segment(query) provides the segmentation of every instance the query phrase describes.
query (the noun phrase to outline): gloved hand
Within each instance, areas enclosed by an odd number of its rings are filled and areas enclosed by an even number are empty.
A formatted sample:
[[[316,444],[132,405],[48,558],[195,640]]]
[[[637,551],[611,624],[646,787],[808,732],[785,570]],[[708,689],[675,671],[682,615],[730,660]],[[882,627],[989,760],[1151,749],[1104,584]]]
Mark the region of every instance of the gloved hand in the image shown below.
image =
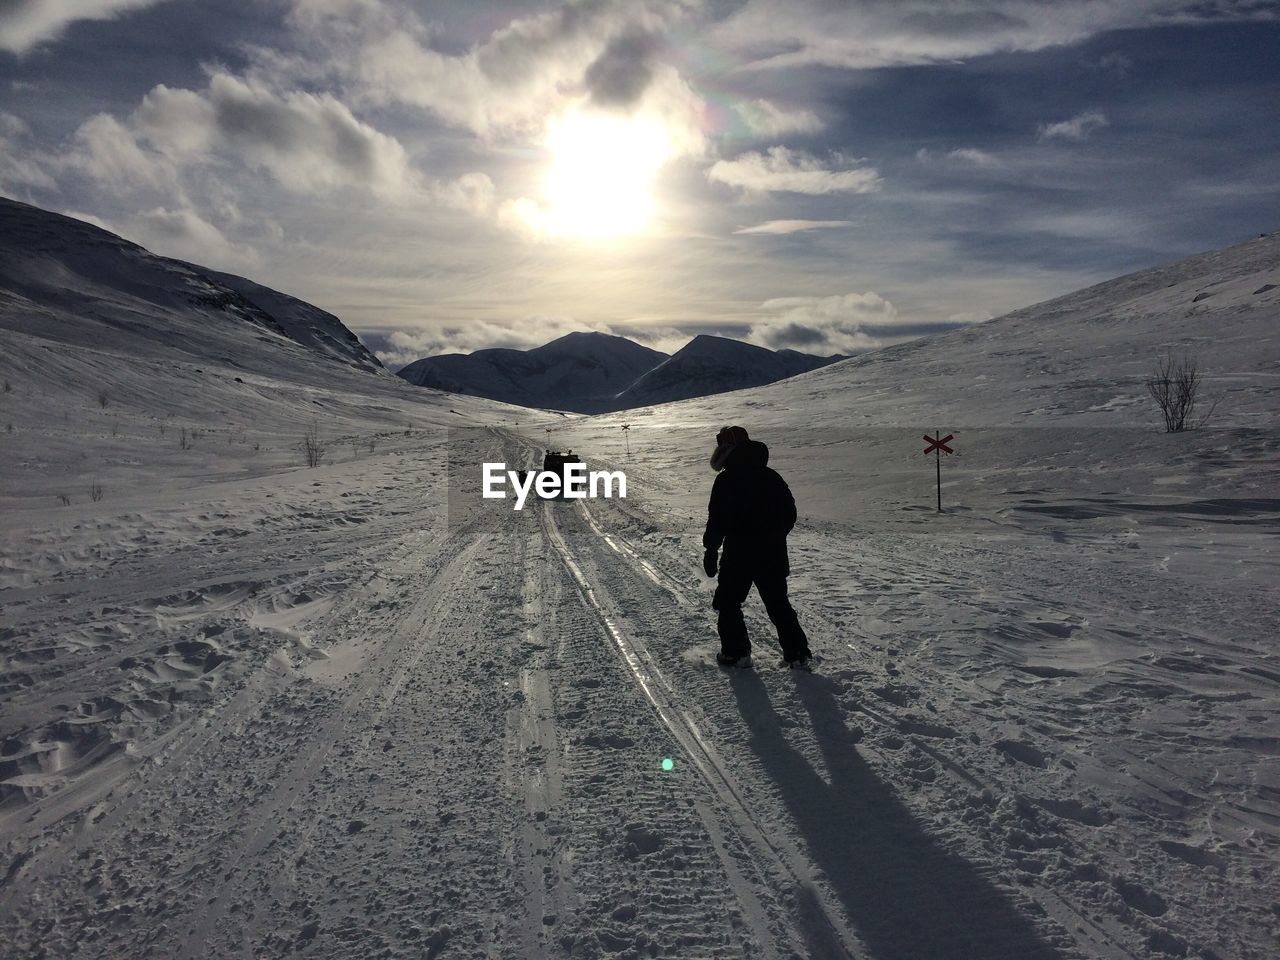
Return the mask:
[[[718,550],[706,550],[704,554],[704,570],[708,578],[716,577],[717,572]]]

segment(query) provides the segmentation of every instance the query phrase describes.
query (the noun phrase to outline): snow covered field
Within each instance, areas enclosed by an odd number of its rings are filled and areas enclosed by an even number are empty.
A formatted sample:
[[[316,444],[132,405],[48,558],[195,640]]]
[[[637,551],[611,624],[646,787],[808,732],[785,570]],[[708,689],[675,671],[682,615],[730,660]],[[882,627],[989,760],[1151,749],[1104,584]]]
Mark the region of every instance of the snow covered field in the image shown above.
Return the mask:
[[[0,551],[0,936],[13,957],[822,957],[827,958],[1274,957],[1280,949],[1280,618],[1278,614],[1280,238],[1273,236],[1079,293],[978,327],[872,354],[766,388],[594,418],[552,416],[423,391],[293,346],[231,335],[217,354],[139,355],[137,330],[76,340],[73,323],[51,340],[10,296],[1,309],[3,547]],[[769,627],[755,599],[747,607],[759,669],[727,673],[707,664],[716,644],[699,542],[716,428],[744,424],[794,488],[802,520],[792,539],[792,596],[821,664],[813,676],[774,670]],[[536,504],[522,512],[479,498],[480,462],[534,463],[549,440],[629,473],[628,500]],[[1166,348],[1193,350],[1220,405],[1207,428],[1165,436],[1141,382]],[[958,454],[943,463],[945,514],[933,513],[934,473],[919,436],[955,432]],[[329,446],[320,466],[306,469],[296,444],[314,423]]]

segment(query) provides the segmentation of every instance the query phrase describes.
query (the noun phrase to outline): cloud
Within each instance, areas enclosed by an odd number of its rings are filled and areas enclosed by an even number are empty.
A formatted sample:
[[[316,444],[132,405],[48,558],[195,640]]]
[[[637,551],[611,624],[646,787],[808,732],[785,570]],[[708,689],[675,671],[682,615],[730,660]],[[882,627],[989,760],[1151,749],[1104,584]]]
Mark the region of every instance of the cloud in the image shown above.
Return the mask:
[[[945,322],[921,323],[902,317],[893,303],[876,293],[870,291],[822,297],[792,297],[767,300],[760,307],[767,316],[753,324],[748,339],[774,349],[789,348],[820,354],[865,352],[928,334],[942,332],[977,320],[957,314]]]
[[[1108,126],[1109,122],[1102,112],[1094,108],[1081,113],[1068,120],[1049,124],[1041,125],[1039,129],[1039,140],[1055,139],[1061,139],[1078,142],[1087,140],[1094,131]]]
[[[898,312],[892,303],[874,292],[866,292],[824,297],[794,297],[769,300],[761,305],[761,310],[770,315],[754,324],[749,339],[773,349],[787,348],[845,353],[862,352],[880,345],[879,341],[862,330],[866,324],[891,325],[898,320]]]
[[[613,325],[609,332],[626,337],[652,349],[669,354],[673,354],[686,345],[699,333],[706,332],[731,337],[738,336],[746,332],[745,328],[739,331],[718,323],[699,325],[676,326],[667,324],[650,324],[622,323]],[[706,329],[693,329],[701,326]]]
[[[987,168],[994,168],[1002,165],[1000,159],[990,153],[977,148],[957,148],[948,152],[947,157],[956,161],[978,167]]]
[[[820,118],[814,112],[802,109],[796,110],[785,109],[765,99],[757,99],[738,104],[735,108],[750,131],[757,136],[775,137],[790,133],[813,133],[822,129],[824,125]]]
[[[706,172],[709,179],[751,191],[786,192],[820,195],[838,192],[866,193],[876,190],[881,182],[878,172],[870,167],[854,167],[842,170],[827,169],[818,158],[801,151],[794,151],[782,146],[774,146],[764,153],[748,152],[731,161],[718,161]]]
[[[856,69],[953,61],[1002,52],[1032,51],[1075,43],[1106,31],[1174,24],[1280,19],[1275,5],[1252,0],[1115,0],[1054,0],[955,0],[946,4],[921,0],[863,0],[857,3],[838,3],[831,0],[749,0],[712,30],[712,41],[755,69],[817,64]]]
[[[989,169],[993,169],[1004,166],[1004,161],[992,153],[977,148],[965,147],[952,149],[943,154],[939,154],[927,148],[920,148],[915,155],[917,160],[923,163],[945,163]]]
[[[65,216],[86,222],[106,231],[123,237],[124,233],[121,229],[96,215],[82,211],[69,209],[58,211]]]
[[[640,100],[653,78],[654,67],[653,61],[658,45],[656,34],[641,30],[631,30],[610,41],[603,52],[587,69],[583,78],[591,101],[595,106],[629,108]]]
[[[28,188],[45,190],[57,190],[57,184],[31,143],[31,132],[27,124],[16,116],[0,110],[0,192],[13,196]]]
[[[433,191],[436,198],[442,203],[451,208],[466,211],[478,217],[488,216],[494,209],[496,191],[491,178],[483,172],[469,172],[451,180],[437,184]]]
[[[82,122],[67,147],[46,163],[52,175],[93,191],[122,234],[161,253],[231,270],[257,269],[262,261],[250,241],[276,245],[284,238],[280,226],[265,213],[241,214],[234,164],[251,171],[264,170],[290,193],[323,194],[339,188],[366,191],[389,203],[434,199],[452,206],[483,207],[487,177],[471,174],[437,186],[435,192],[424,186],[399,142],[356,119],[348,108],[330,94],[278,93],[224,73],[214,73],[202,92],[157,85],[124,120],[101,112]]]
[[[163,0],[0,0],[0,49],[17,54],[26,53],[41,43],[59,37],[70,23],[79,20],[100,20],[109,19],[128,11],[153,5]]]
[[[261,267],[261,257],[251,245],[231,240],[216,226],[203,218],[192,208],[158,206],[129,216],[118,222],[87,213],[73,210],[64,211],[66,215],[85,221],[140,245],[160,255],[184,260],[203,266],[226,270],[253,270]]]
[[[94,114],[79,127],[67,149],[47,154],[31,146],[26,123],[8,114],[0,113],[0,189],[12,194],[20,184],[67,196],[60,182],[69,172],[88,179],[90,185],[105,188],[108,205],[127,211],[121,218],[105,218],[75,209],[65,213],[142,244],[160,254],[230,269],[248,269],[261,264],[257,254],[248,244],[233,241],[199,212],[181,183],[177,167],[169,158],[140,146],[130,130],[108,114]],[[224,220],[245,225],[235,205],[224,202],[213,205],[221,210]],[[271,222],[260,217],[251,227],[266,236],[280,229]]]
[[[652,93],[659,76],[659,37],[687,14],[692,4],[671,0],[579,0],[543,13],[515,19],[472,48],[456,54],[432,49],[429,29],[410,12],[371,0],[297,0],[289,21],[315,46],[319,46],[324,64],[351,84],[359,97],[374,103],[408,105],[428,109],[446,122],[488,138],[516,135],[537,136],[547,120],[585,96],[598,106],[630,108]],[[315,57],[293,60],[288,68],[307,74],[314,70]]]
[[[1121,79],[1126,79],[1133,73],[1134,63],[1132,59],[1123,53],[1117,51],[1103,55],[1093,66],[1099,70],[1113,73]]]
[[[417,190],[419,181],[400,142],[357,119],[348,107],[331,95],[294,92],[279,94],[253,82],[220,72],[212,74],[206,90],[198,92],[159,85],[147,94],[131,118],[130,127],[165,156],[186,159],[219,154],[234,156],[251,167],[266,170],[286,189],[304,194],[342,187],[362,188],[387,198]]]
[[[467,49],[443,52],[434,32],[408,8],[372,0],[295,0],[289,19],[306,54],[290,56],[267,50],[254,51],[255,69],[266,87],[342,85],[350,102],[379,108],[408,106],[429,112],[445,124],[474,134],[483,150],[511,142],[532,150],[496,154],[490,171],[430,189],[437,199],[450,206],[469,211],[527,239],[542,240],[576,233],[564,227],[563,204],[530,188],[547,187],[534,168],[543,165],[549,153],[556,161],[569,159],[549,141],[572,118],[590,114],[619,118],[662,130],[662,157],[639,183],[620,183],[620,191],[645,189],[666,162],[705,153],[705,105],[666,55],[666,34],[697,4],[683,0],[578,0],[515,19]],[[607,182],[609,171],[587,170],[583,186]]]
[[[805,231],[823,229],[836,229],[850,225],[852,221],[842,220],[772,220],[760,224],[735,230],[735,234],[751,235],[756,234],[785,235]]]
[[[583,331],[610,332],[609,325],[576,321],[567,317],[532,315],[510,325],[486,320],[481,320],[460,324],[429,325],[423,328],[361,335],[388,369],[396,370],[423,357],[454,353],[470,353],[476,350],[500,347],[525,350],[538,346],[571,332]]]
[[[556,233],[555,226],[551,217],[544,207],[534,200],[526,197],[508,198],[499,204],[495,213],[496,223],[502,228],[518,235],[528,241],[546,240]]]
[[[685,346],[696,334],[703,333],[732,337],[745,336],[750,330],[720,323],[697,323],[681,326],[624,322],[615,324],[582,321],[563,316],[531,315],[511,324],[483,321],[470,321],[464,324],[451,323],[430,325],[424,329],[369,333],[363,330],[360,337],[389,369],[396,370],[421,358],[451,353],[470,353],[479,349],[499,347],[525,350],[542,345],[569,333],[587,331],[623,336],[656,350],[670,354]]]
[[[1160,227],[1149,219],[1134,212],[1111,209],[1074,209],[1042,212],[1028,211],[1015,219],[1018,228],[1029,233],[1045,233],[1061,238],[1099,242],[1122,242],[1137,245],[1150,244],[1153,237],[1160,232]]]
[[[143,148],[132,131],[117,119],[107,114],[95,114],[82,123],[74,135],[72,148],[67,155],[67,164],[82,171],[95,180],[118,189],[149,189],[174,197],[182,195],[177,168],[170,158]]]
[[[992,319],[993,315],[989,312],[967,311],[962,311],[948,316],[947,321],[949,325],[967,325],[982,322]]]
[[[260,265],[259,257],[251,247],[230,241],[218,227],[203,218],[192,208],[169,209],[164,207],[157,207],[141,213],[135,218],[133,231],[144,238],[144,244],[163,254],[192,260],[201,264],[235,268],[254,267]]]

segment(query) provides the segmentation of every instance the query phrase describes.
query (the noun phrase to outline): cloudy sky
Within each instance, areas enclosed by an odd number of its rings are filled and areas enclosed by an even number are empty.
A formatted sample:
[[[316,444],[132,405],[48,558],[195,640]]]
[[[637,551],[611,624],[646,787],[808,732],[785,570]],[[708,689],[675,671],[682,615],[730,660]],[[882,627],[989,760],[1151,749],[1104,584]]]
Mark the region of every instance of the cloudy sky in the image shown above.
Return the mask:
[[[577,328],[623,333],[669,351],[701,331],[822,353],[855,351],[982,319],[1134,269],[1280,228],[1280,6],[1272,0],[468,0],[0,0],[0,193],[91,220],[161,253],[240,273],[333,310],[394,365],[426,354],[498,345],[529,346]]]

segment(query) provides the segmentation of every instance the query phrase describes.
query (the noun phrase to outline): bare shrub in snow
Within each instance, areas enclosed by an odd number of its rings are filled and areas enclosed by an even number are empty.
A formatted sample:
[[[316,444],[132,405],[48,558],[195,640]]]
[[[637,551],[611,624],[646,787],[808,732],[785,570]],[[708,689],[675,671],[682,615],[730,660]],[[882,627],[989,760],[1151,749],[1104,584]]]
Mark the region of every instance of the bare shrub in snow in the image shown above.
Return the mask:
[[[1146,383],[1148,390],[1160,409],[1167,432],[1177,432],[1202,426],[1213,412],[1216,401],[1200,419],[1192,420],[1196,406],[1202,378],[1195,360],[1185,353],[1177,359],[1171,354],[1160,361],[1154,374]]]
[[[109,405],[110,397],[108,393],[104,390],[98,393],[97,397],[100,407],[104,409]]]
[[[59,502],[64,506],[68,506],[71,504],[71,500],[69,496],[65,494],[59,494],[58,497]]]
[[[316,425],[312,424],[308,429],[299,445],[307,466],[311,469],[320,463],[326,450],[326,446],[321,440]]]
[[[181,451],[190,449],[191,443],[191,438],[186,427],[182,427],[180,433],[179,442]]]
[[[12,386],[10,380],[6,379],[3,384],[3,392],[7,394],[12,392]]]
[[[98,502],[102,500],[104,492],[102,487],[95,479],[91,484],[89,492],[90,497],[93,502]]]

